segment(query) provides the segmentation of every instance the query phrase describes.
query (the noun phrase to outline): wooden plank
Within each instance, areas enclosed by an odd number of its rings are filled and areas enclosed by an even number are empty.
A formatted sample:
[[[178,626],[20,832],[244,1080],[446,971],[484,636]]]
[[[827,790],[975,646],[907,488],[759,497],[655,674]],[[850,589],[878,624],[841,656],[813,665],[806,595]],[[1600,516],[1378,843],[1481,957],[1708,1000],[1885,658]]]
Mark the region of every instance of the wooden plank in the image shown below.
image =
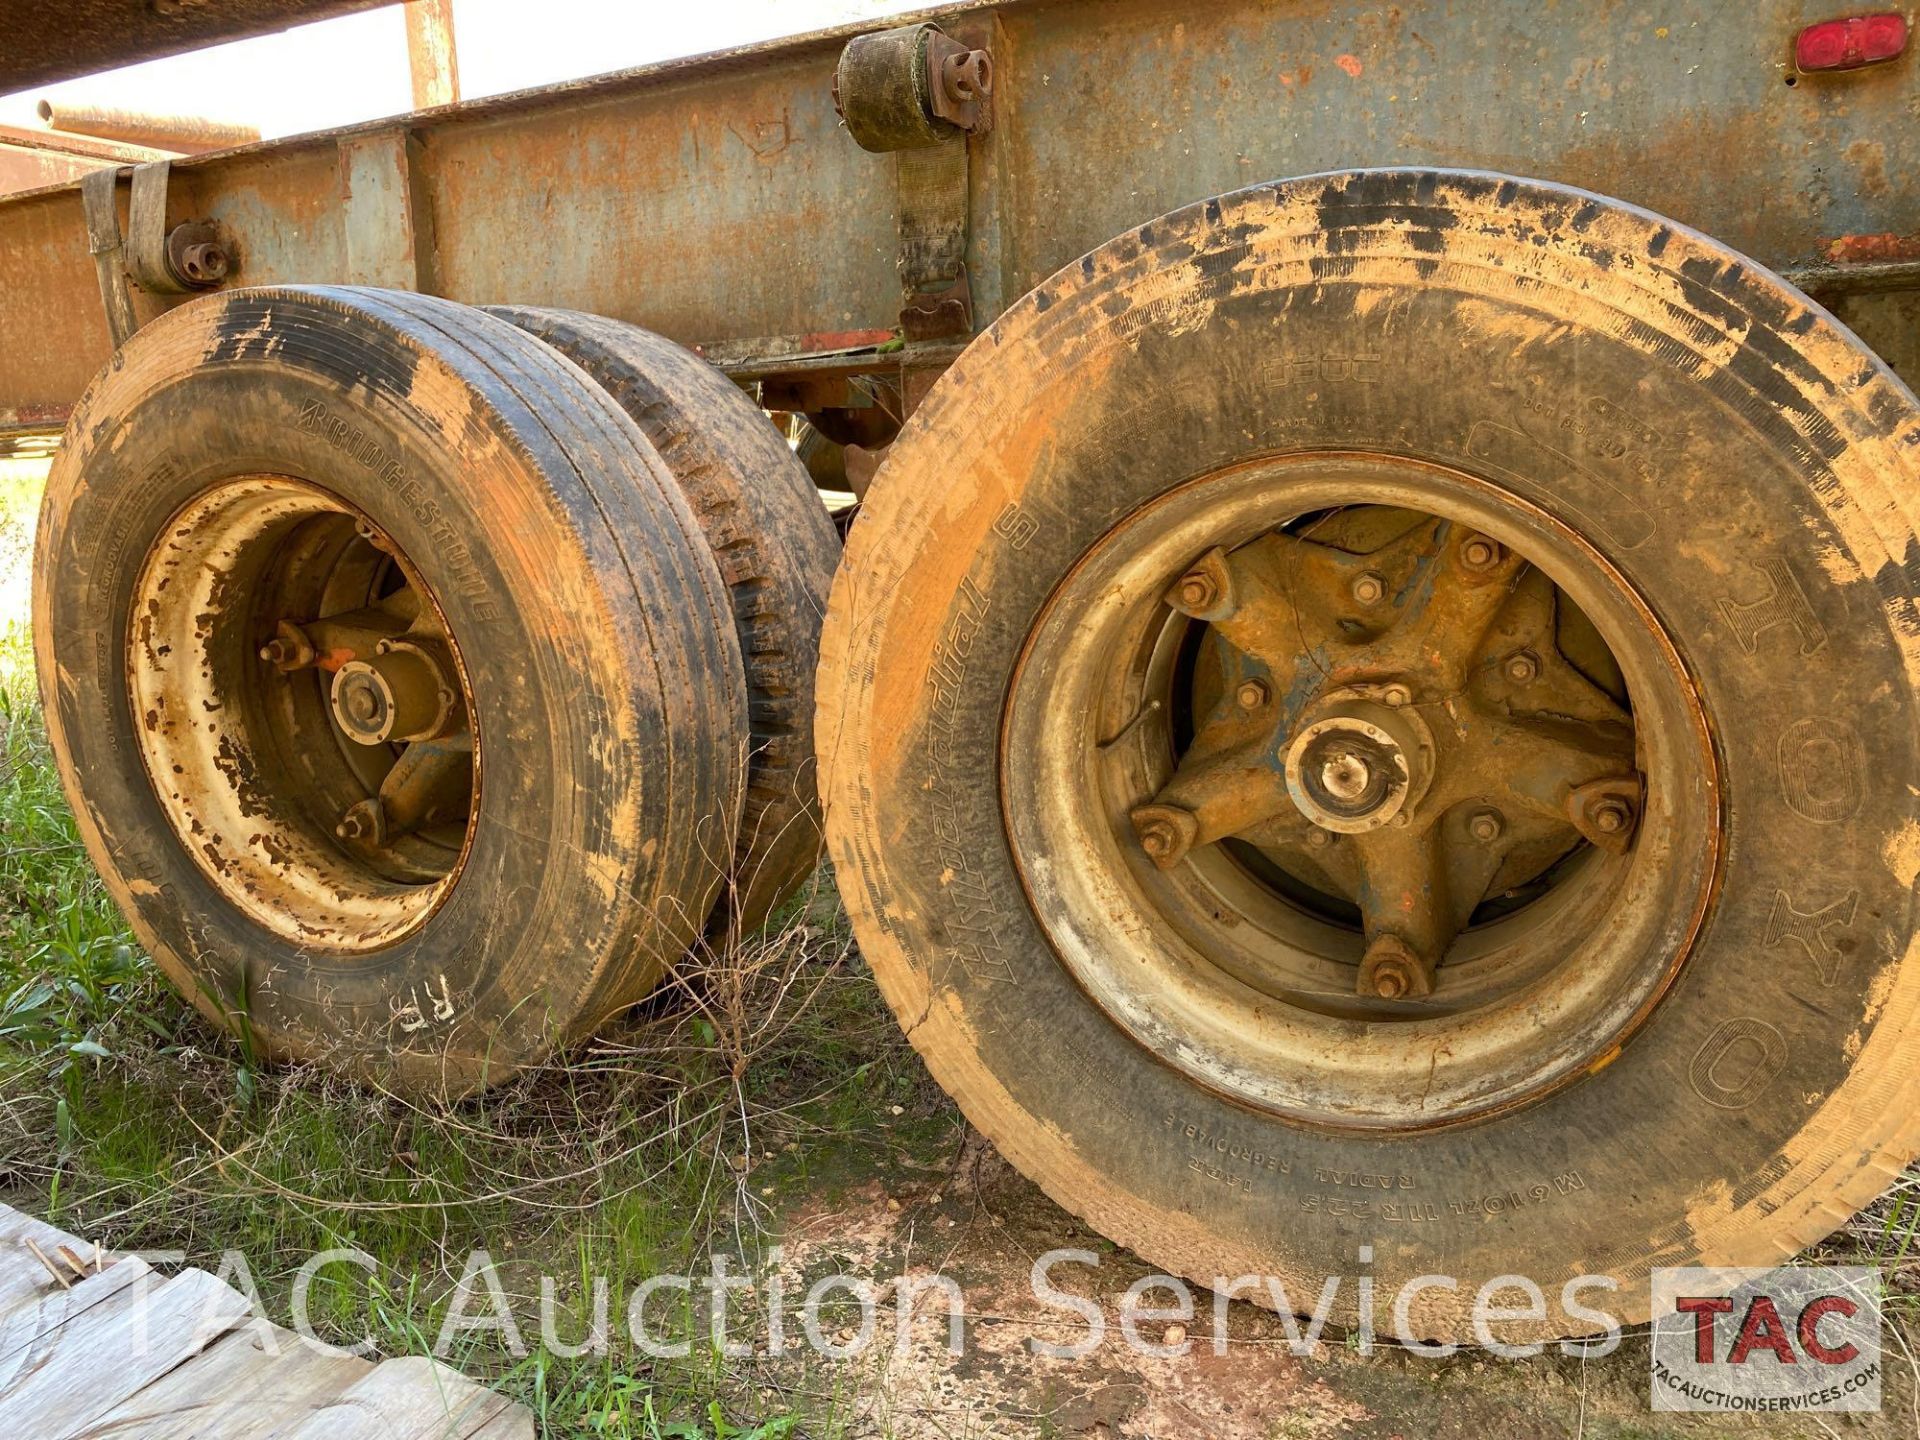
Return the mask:
[[[266,1350],[257,1325],[231,1331],[199,1355],[148,1386],[88,1427],[94,1434],[128,1440],[250,1440],[299,1421],[338,1397],[343,1390],[374,1370],[371,1361],[324,1352],[281,1327],[272,1327],[278,1354]]]
[[[117,1296],[150,1273],[148,1265],[131,1256],[86,1279],[77,1282],[69,1289],[62,1289],[47,1276],[48,1289],[39,1296],[0,1316],[0,1388],[19,1364],[18,1357],[92,1307]]]
[[[20,1353],[11,1381],[0,1381],[0,1436],[32,1437],[36,1440],[66,1440],[146,1386],[196,1355],[246,1315],[246,1302],[240,1294],[203,1271],[188,1270],[153,1289],[143,1298],[130,1290],[116,1303],[94,1306]]]
[[[57,1247],[65,1245],[84,1258],[91,1260],[94,1246],[31,1216],[0,1204],[0,1315],[61,1287],[26,1245],[29,1239],[58,1264]]]
[[[532,1435],[530,1414],[501,1395],[481,1387],[447,1367],[425,1357],[402,1357],[384,1362],[326,1406],[290,1428],[274,1430],[260,1440],[476,1440],[485,1432],[488,1440]],[[516,1410],[527,1420],[525,1430],[490,1431],[486,1428]]]

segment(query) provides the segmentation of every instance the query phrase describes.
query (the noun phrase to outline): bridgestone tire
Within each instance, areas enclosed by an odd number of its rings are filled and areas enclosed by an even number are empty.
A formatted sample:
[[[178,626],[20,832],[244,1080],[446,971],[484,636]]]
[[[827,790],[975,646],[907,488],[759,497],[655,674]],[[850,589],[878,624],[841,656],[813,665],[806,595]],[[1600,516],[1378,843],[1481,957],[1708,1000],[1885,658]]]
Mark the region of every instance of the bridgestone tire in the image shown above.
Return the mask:
[[[740,813],[747,728],[745,686],[725,588],[673,476],[627,415],[569,361],[508,323],[445,300],[359,288],[275,288],[232,291],[186,304],[143,327],[95,380],[74,413],[46,492],[35,557],[36,654],[52,746],[91,858],[158,965],[212,1021],[249,1033],[270,1057],[327,1063],[409,1091],[458,1093],[504,1079],[584,1034],[647,991],[699,933],[725,874],[721,849]],[[291,941],[240,909],[213,877],[220,861],[252,843],[240,833],[211,837],[212,867],[187,851],[147,775],[129,701],[133,578],[186,503],[234,476],[281,475],[312,483],[371,520],[415,562],[466,662],[479,741],[480,775],[464,860],[439,906],[404,938],[372,950]],[[213,639],[244,665],[257,638]]]
[[[911,1041],[977,1127],[1057,1201],[1155,1264],[1200,1281],[1274,1275],[1304,1311],[1328,1276],[1372,1275],[1381,1298],[1425,1272],[1458,1277],[1462,1291],[1422,1291],[1414,1326],[1435,1338],[1466,1338],[1474,1285],[1509,1272],[1534,1278],[1549,1306],[1534,1332],[1579,1333],[1595,1323],[1562,1307],[1562,1283],[1592,1271],[1623,1287],[1581,1298],[1631,1320],[1647,1315],[1650,1266],[1774,1264],[1827,1235],[1883,1190],[1920,1146],[1920,959],[1915,958],[1914,880],[1920,872],[1920,616],[1915,610],[1920,403],[1825,312],[1763,269],[1684,227],[1600,197],[1538,183],[1465,173],[1378,171],[1296,179],[1198,203],[1122,235],[1037,287],[975,341],[908,422],[851,535],[824,632],[820,732],[829,849],[863,951]],[[1255,457],[1332,451],[1395,454],[1472,475],[1586,535],[1676,637],[1714,728],[1722,770],[1725,849],[1719,888],[1688,959],[1645,1025],[1583,1077],[1522,1108],[1463,1124],[1388,1135],[1300,1123],[1223,1099],[1155,1059],[1087,998],[1049,944],[1011,853],[999,749],[1008,687],[1036,616],[1080,556],[1121,521],[1190,481]],[[1339,1318],[1356,1317],[1351,1282],[1340,1289]]]
[[[735,384],[692,352],[640,327],[590,314],[528,307],[494,307],[490,310],[535,335],[581,366],[625,409],[665,460],[692,508],[729,588],[750,697],[751,741],[747,797],[727,888],[708,928],[715,944],[758,930],[813,872],[822,848],[812,736],[819,631],[840,548],[838,535],[804,468],[774,425]]]

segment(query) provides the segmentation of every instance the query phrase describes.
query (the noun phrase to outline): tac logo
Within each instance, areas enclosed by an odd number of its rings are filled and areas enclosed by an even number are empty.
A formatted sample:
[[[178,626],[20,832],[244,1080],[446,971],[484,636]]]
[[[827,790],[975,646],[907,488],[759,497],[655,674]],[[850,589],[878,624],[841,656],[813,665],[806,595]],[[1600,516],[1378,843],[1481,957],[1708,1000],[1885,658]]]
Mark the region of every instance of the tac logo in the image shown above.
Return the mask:
[[[1656,1411],[1722,1411],[1781,1414],[1824,1411],[1877,1412],[1881,1406],[1881,1288],[1878,1270],[1867,1267],[1797,1267],[1772,1270],[1657,1269],[1653,1270],[1652,1409]]]

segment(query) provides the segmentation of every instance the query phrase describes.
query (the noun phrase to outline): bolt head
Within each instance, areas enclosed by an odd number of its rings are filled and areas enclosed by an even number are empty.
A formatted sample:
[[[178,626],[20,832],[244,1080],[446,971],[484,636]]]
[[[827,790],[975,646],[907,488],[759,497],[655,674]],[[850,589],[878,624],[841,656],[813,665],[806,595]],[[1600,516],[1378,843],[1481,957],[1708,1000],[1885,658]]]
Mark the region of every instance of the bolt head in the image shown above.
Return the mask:
[[[1237,700],[1242,709],[1255,710],[1266,705],[1270,697],[1270,689],[1264,681],[1257,679],[1250,679],[1240,685],[1237,692]]]
[[[1396,963],[1381,963],[1374,971],[1374,981],[1375,993],[1382,998],[1394,999],[1403,996],[1409,988],[1409,978]]]
[[[1333,838],[1332,833],[1316,826],[1309,830],[1307,837],[1307,842],[1310,847],[1317,849],[1324,849],[1331,845]]]
[[[1386,585],[1384,579],[1377,574],[1369,572],[1359,576],[1352,582],[1351,591],[1353,598],[1362,605],[1373,605],[1379,603],[1386,595]]]
[[[1529,683],[1538,677],[1540,668],[1538,659],[1530,653],[1523,651],[1512,656],[1506,661],[1505,672],[1510,681],[1520,684]]]
[[[1483,843],[1490,843],[1500,838],[1504,830],[1503,817],[1496,811],[1490,809],[1481,811],[1472,816],[1469,822],[1469,832],[1474,839]]]
[[[1192,610],[1204,610],[1210,608],[1218,598],[1217,588],[1212,577],[1202,572],[1188,573],[1180,582],[1178,593],[1182,604]]]
[[[1595,829],[1603,833],[1612,834],[1618,833],[1626,829],[1631,817],[1624,804],[1618,801],[1606,801],[1596,807],[1592,818]]]
[[[1466,567],[1473,570],[1484,570],[1492,568],[1500,559],[1500,548],[1497,543],[1483,536],[1473,535],[1462,541],[1460,550],[1461,560]]]
[[[1401,684],[1389,684],[1382,692],[1382,698],[1388,706],[1396,708],[1403,707],[1411,702],[1412,696],[1410,688]]]

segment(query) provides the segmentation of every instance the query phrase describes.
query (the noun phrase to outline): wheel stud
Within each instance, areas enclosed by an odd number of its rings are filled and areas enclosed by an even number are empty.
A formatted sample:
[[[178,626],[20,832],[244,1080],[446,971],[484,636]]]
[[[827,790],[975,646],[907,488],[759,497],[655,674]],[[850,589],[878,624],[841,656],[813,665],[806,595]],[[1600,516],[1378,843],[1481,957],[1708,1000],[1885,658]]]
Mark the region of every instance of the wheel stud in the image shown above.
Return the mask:
[[[360,801],[348,809],[334,831],[339,838],[377,845],[384,844],[386,837],[385,817],[380,801],[376,798]]]
[[[1433,992],[1432,976],[1409,945],[1394,934],[1382,934],[1371,943],[1362,962],[1357,993],[1387,999],[1421,998]]]
[[[1182,578],[1179,589],[1180,600],[1191,610],[1204,610],[1210,608],[1219,596],[1212,578],[1203,572],[1195,571]]]
[[[1624,854],[1629,849],[1638,820],[1641,797],[1640,782],[1637,777],[1599,780],[1575,788],[1568,797],[1568,813],[1576,829],[1593,844],[1616,854]]]
[[[1142,849],[1160,869],[1169,869],[1180,862],[1190,850],[1198,833],[1198,821],[1192,813],[1176,806],[1156,804],[1135,808],[1130,817]]]
[[[291,622],[283,620],[277,623],[274,636],[259,648],[258,657],[284,673],[312,666],[317,658],[317,650],[303,630]]]
[[[1365,606],[1377,605],[1386,595],[1386,582],[1378,573],[1366,572],[1355,578],[1351,586],[1351,594],[1356,602]]]
[[[1251,711],[1264,707],[1270,699],[1270,689],[1264,680],[1250,679],[1240,685],[1237,692],[1237,700],[1241,708]]]
[[[1468,826],[1470,835],[1477,841],[1489,844],[1499,839],[1504,832],[1505,826],[1503,816],[1496,810],[1489,808],[1477,812],[1470,818]]]
[[[1538,658],[1530,651],[1523,650],[1509,657],[1505,664],[1505,673],[1508,679],[1516,684],[1529,684],[1538,677],[1540,668]]]
[[[1324,849],[1330,847],[1334,839],[1333,833],[1317,826],[1309,830],[1307,837],[1307,844],[1313,849]]]
[[[1224,551],[1216,546],[1200,558],[1166,593],[1166,604],[1194,618],[1215,621],[1225,619],[1235,608],[1233,576]]]

